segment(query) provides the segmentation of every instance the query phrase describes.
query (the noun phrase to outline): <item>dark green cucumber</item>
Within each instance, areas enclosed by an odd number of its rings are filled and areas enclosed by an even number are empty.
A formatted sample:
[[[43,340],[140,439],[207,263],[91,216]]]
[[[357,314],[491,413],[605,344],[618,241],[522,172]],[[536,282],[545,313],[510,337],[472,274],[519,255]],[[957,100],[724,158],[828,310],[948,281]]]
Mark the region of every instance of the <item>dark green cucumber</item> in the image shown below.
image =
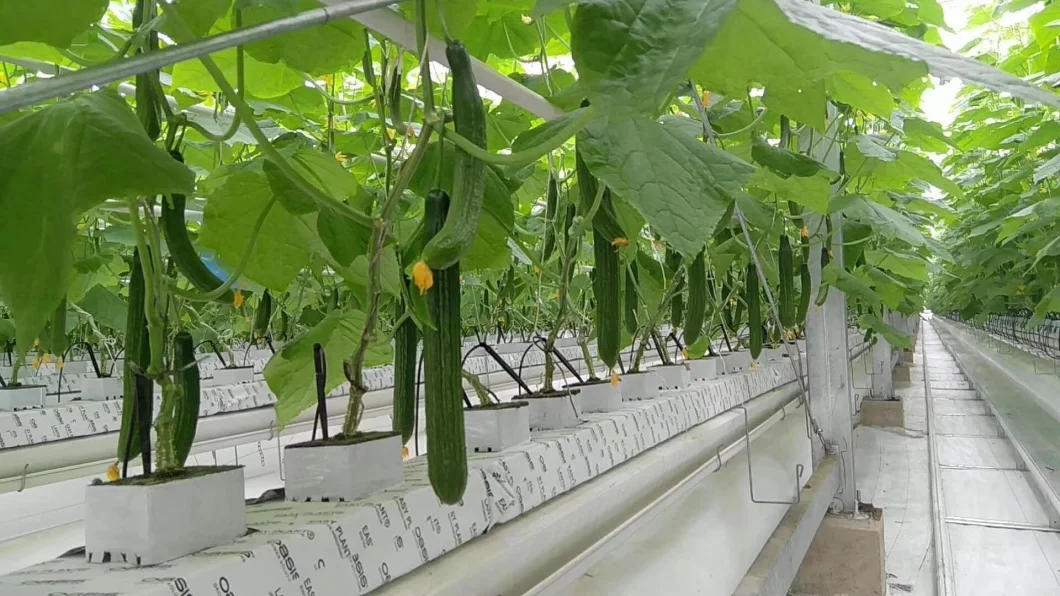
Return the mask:
[[[432,269],[443,270],[456,264],[471,247],[476,235],[482,209],[486,178],[486,164],[458,148],[449,211],[443,227],[425,244],[421,259]],[[457,41],[447,43],[446,54],[452,75],[453,114],[455,131],[481,148],[485,148],[487,140],[485,111],[472,68],[471,58],[463,44]]]
[[[684,339],[686,345],[694,344],[700,337],[702,332],[708,298],[706,272],[704,252],[699,252],[689,265],[687,270],[688,288],[688,303],[685,315],[684,326]]]
[[[195,438],[200,406],[200,373],[196,362],[193,337],[186,331],[179,331],[174,338],[173,351],[173,360],[176,378],[181,388],[180,398],[175,405],[174,414],[174,451],[178,467],[183,467]]]
[[[613,371],[617,366],[621,344],[621,280],[620,259],[617,251],[600,232],[594,229],[593,234],[595,267],[592,279],[593,292],[596,304],[596,320],[598,351],[601,360]]]
[[[264,338],[268,336],[269,328],[269,324],[272,314],[272,298],[270,292],[266,289],[263,293],[256,310],[252,331],[253,338]]]
[[[760,355],[763,347],[764,337],[759,289],[759,283],[756,266],[752,262],[748,264],[745,285],[747,308],[748,312],[749,346],[751,357],[756,360]]]
[[[401,434],[403,445],[413,436],[416,419],[416,382],[418,331],[415,321],[408,317],[395,329],[393,407],[393,430]],[[396,316],[400,318],[403,314],[402,305],[398,302]]]
[[[428,471],[430,482],[437,497],[445,504],[455,504],[462,498],[467,484],[467,459],[462,399],[461,352],[462,343],[460,297],[460,266],[456,264],[443,269],[432,269],[433,285],[427,292],[428,309],[436,329],[424,328],[423,339]],[[428,239],[444,228],[450,201],[444,192],[436,190],[428,194],[425,210],[425,226]]]
[[[162,201],[161,212],[162,229],[169,252],[179,272],[200,292],[209,293],[223,284],[204,264],[195,250],[189,238],[185,217],[186,196],[179,194],[174,194]],[[216,299],[221,303],[233,304],[234,294],[230,289]],[[178,151],[170,151],[171,156],[179,162],[184,163],[183,155]]]
[[[582,215],[587,214],[595,201],[596,195],[599,189],[598,181],[582,158],[580,153],[577,149],[577,138],[576,140],[575,160],[579,191],[579,210]],[[609,244],[618,238],[625,238],[626,234],[618,223],[610,195],[609,189],[605,189],[606,204],[601,202],[592,220],[593,229],[599,232]]]
[[[137,116],[147,135],[152,141],[156,141],[161,135],[161,114],[157,96],[151,77],[158,76],[158,70],[137,74],[135,78],[136,87],[135,94]],[[153,15],[145,14],[146,0],[137,0],[132,16],[132,24],[134,29],[138,29],[153,18]],[[153,31],[148,34],[146,50],[153,51],[158,49],[158,33]]]
[[[149,432],[149,429],[141,429],[138,421],[141,416],[134,416],[136,397],[136,370],[145,371],[150,363],[150,349],[147,322],[145,312],[145,283],[138,249],[133,250],[129,280],[129,294],[125,341],[123,377],[123,401],[122,420],[118,443],[118,461],[128,461],[141,453],[140,431]]]
[[[804,326],[806,322],[810,300],[810,294],[812,283],[809,269],[807,263],[803,262],[800,267],[800,291],[797,318],[798,325]]]
[[[67,347],[68,339],[66,327],[66,317],[68,305],[66,297],[64,296],[57,307],[53,315],[50,327],[51,333],[49,349],[58,359],[62,358]]]
[[[634,335],[638,328],[638,307],[639,303],[638,299],[636,286],[638,279],[638,270],[636,260],[629,264],[629,270],[625,277],[624,306],[624,326],[626,330],[630,335]]]
[[[671,298],[670,309],[670,318],[671,326],[676,329],[681,327],[684,313],[684,297],[682,292],[678,289]],[[676,274],[681,264],[681,254],[669,248],[665,250],[665,263],[668,274],[671,278]]]
[[[795,325],[796,306],[794,292],[794,263],[792,250],[789,239],[786,234],[781,236],[778,257],[779,295],[779,319],[784,328],[789,328]]]
[[[823,275],[826,268],[830,262],[830,258],[828,250],[826,247],[822,247],[820,257],[822,277],[815,303],[818,306],[823,306],[827,300],[830,286],[824,283]]]
[[[553,253],[555,246],[556,232],[555,228],[556,224],[556,216],[558,208],[558,185],[554,177],[550,176],[548,181],[548,185],[546,197],[545,222],[544,239],[541,262],[546,263]],[[562,232],[566,235],[567,229]]]

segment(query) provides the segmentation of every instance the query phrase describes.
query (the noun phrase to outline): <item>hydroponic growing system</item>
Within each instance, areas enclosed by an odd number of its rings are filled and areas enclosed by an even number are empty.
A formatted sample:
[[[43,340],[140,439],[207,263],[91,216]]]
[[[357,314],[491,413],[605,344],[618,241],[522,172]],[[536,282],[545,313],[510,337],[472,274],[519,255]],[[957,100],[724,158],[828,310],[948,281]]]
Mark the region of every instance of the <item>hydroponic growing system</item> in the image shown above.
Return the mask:
[[[974,9],[978,38],[956,54],[941,43],[951,30],[937,0],[830,2],[799,0],[0,0],[0,477],[0,594],[244,595],[449,594],[881,594],[923,586],[938,594],[1060,594],[1053,553],[1060,553],[1059,402],[1060,312],[1056,63],[1058,5],[1003,1]],[[945,127],[921,111],[936,86],[955,79],[965,83]],[[984,550],[1003,542],[1015,559],[979,566]]]

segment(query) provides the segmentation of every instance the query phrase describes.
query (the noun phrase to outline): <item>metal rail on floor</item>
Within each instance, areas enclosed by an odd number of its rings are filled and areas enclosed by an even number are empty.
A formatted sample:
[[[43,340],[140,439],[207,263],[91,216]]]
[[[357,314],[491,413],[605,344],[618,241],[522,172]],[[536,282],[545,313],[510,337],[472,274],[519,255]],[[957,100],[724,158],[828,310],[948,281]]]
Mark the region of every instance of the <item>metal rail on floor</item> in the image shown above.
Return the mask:
[[[930,383],[930,378],[926,344],[926,333],[919,333],[923,369],[922,373],[925,393],[926,411],[926,422],[928,433],[928,468],[930,492],[932,506],[933,542],[936,566],[936,588],[937,596],[955,596],[954,580],[951,571],[952,559],[950,549],[949,536],[946,524],[945,502],[939,465],[939,461]]]

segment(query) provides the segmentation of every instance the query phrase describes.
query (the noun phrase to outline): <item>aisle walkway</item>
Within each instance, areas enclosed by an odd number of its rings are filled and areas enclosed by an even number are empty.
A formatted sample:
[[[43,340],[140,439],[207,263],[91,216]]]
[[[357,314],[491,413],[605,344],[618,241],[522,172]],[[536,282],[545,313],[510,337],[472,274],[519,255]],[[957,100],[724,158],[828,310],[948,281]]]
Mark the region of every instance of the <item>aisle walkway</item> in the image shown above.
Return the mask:
[[[941,498],[936,508],[941,520],[943,556],[950,571],[953,593],[957,596],[992,596],[1022,594],[1039,596],[1060,595],[1060,534],[1049,528],[1049,517],[1033,488],[1018,455],[1004,435],[996,419],[961,372],[930,323],[922,325],[922,345],[926,353],[925,387],[932,415],[930,421],[937,461],[933,461],[933,470],[940,486]]]
[[[903,401],[904,421],[902,428],[884,428],[861,426],[856,427],[856,479],[861,501],[884,509],[885,545],[887,580],[891,596],[936,596],[931,523],[931,506],[929,490],[926,409],[922,362],[919,357],[912,368],[911,383],[896,384],[895,393]],[[868,389],[855,386],[855,393],[864,393]]]

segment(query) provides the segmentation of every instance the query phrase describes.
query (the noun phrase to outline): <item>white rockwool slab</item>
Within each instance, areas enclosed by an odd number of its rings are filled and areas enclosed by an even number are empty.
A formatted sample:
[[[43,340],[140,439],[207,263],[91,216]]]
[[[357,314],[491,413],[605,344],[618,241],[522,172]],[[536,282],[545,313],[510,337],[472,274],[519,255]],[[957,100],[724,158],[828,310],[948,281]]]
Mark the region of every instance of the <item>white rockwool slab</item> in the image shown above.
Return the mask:
[[[87,564],[80,556],[58,559],[0,578],[0,594],[7,596],[36,596],[65,591],[145,596],[210,593],[257,594],[364,594],[482,534],[599,475],[646,450],[794,378],[789,368],[763,367],[691,386],[683,391],[665,392],[652,401],[627,402],[620,411],[585,415],[586,422],[574,428],[534,433],[531,441],[501,452],[470,455],[467,490],[460,504],[443,506],[430,489],[425,456],[404,462],[404,488],[384,491],[353,503],[298,503],[277,501],[247,508],[247,526],[255,531],[228,544],[196,553],[157,567],[133,568],[116,564]]]

